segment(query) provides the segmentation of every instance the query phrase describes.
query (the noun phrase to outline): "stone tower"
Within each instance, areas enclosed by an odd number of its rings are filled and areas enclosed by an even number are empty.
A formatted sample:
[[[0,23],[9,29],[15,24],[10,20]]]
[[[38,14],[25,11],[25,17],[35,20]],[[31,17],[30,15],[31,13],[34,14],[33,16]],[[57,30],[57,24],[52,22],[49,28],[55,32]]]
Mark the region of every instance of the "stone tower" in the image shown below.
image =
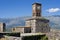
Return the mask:
[[[41,17],[41,4],[37,3],[33,3],[35,4],[32,4],[32,14],[33,12],[32,16],[35,17]]]
[[[49,22],[50,21],[41,16],[41,7],[42,5],[38,3],[33,3],[32,6],[32,18],[27,19],[26,22],[26,26],[32,27],[31,28],[31,32],[34,33],[43,32],[41,33],[46,33],[50,31]]]
[[[0,32],[4,32],[5,30],[5,25],[6,27],[5,23],[0,23]]]

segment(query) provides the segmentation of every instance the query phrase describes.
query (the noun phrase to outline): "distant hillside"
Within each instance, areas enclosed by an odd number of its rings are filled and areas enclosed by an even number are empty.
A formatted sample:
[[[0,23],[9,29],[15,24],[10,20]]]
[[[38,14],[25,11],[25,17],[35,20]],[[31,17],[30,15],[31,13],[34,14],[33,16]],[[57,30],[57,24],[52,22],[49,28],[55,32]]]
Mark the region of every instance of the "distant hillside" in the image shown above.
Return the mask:
[[[13,18],[8,19],[10,18],[2,19],[4,18],[0,18],[0,22],[6,23],[6,27],[9,28],[19,26],[24,26],[25,25],[25,21],[27,18],[31,18],[28,16],[27,17],[23,17]]]
[[[22,17],[14,18],[6,19],[0,18],[0,22],[2,22],[6,23],[6,27],[9,28],[20,26],[25,26],[25,21],[27,18],[31,18],[31,16],[25,16],[27,17]],[[56,15],[52,16],[46,16],[44,17],[50,20],[50,24],[49,22],[51,28],[53,28],[60,29],[60,15]]]
[[[60,15],[55,15],[51,16],[45,17],[50,20],[50,26],[55,29],[60,29]]]

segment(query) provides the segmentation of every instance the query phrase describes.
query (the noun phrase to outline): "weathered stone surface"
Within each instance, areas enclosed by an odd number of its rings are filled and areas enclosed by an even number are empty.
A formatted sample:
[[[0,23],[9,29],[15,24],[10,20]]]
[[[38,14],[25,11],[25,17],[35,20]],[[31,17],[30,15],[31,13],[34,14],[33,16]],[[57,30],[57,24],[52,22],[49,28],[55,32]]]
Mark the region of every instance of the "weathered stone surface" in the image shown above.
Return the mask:
[[[4,32],[6,27],[5,23],[0,23],[0,32]]]

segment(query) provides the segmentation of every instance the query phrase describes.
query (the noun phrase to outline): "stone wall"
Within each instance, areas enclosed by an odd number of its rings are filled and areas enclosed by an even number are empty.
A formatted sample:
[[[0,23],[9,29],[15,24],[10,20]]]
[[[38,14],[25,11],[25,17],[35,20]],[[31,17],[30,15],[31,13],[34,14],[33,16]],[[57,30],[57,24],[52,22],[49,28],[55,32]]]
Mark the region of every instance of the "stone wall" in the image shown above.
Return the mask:
[[[46,21],[48,20],[42,20],[44,21],[40,20],[37,20],[36,25],[36,32],[41,32],[45,33],[50,32],[49,22]]]
[[[17,32],[24,33],[24,27],[15,27],[17,28],[12,28],[12,32]]]
[[[5,30],[5,25],[6,27],[5,23],[0,23],[0,32],[4,32]]]
[[[26,26],[30,26],[31,28],[31,32],[35,32],[35,27],[36,23],[35,25],[36,20],[29,20],[27,21],[26,22]]]
[[[16,28],[12,28],[12,32],[16,32],[25,33],[31,33],[31,27],[14,27]]]

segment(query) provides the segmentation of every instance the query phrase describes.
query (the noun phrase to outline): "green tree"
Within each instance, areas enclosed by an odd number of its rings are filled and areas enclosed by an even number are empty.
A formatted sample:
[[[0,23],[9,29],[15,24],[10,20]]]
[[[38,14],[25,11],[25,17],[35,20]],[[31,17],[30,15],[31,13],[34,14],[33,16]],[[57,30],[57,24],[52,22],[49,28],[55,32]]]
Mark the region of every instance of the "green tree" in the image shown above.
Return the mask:
[[[48,40],[48,38],[49,37],[45,36],[40,39],[41,40]]]

